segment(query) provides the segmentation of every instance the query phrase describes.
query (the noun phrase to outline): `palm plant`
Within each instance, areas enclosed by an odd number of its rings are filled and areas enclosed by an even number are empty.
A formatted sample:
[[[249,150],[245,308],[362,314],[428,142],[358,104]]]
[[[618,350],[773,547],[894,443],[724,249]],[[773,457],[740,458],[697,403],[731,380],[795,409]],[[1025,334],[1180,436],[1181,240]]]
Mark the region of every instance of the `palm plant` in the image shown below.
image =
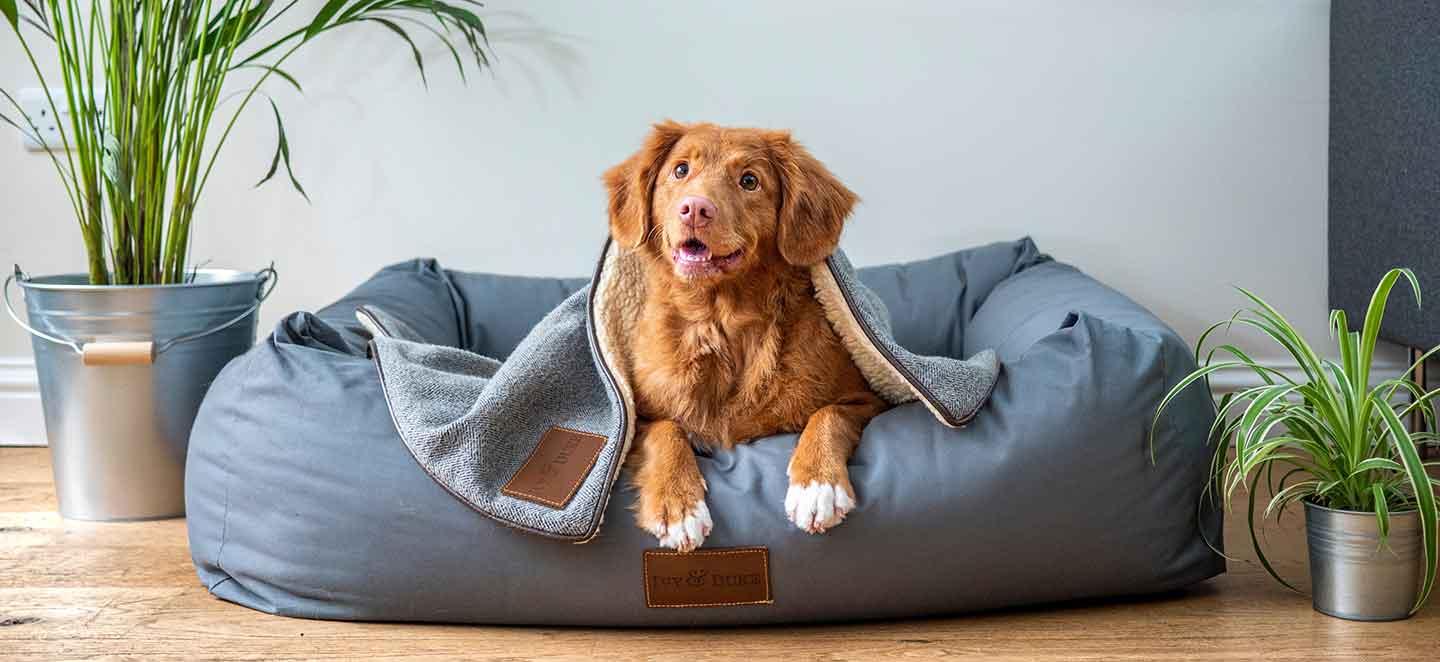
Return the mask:
[[[1176,384],[1159,404],[1156,419],[1179,393],[1220,370],[1240,369],[1252,371],[1264,382],[1260,386],[1222,395],[1210,434],[1215,446],[1211,484],[1202,498],[1222,496],[1227,511],[1235,494],[1242,488],[1248,492],[1250,538],[1260,562],[1275,579],[1293,589],[1268,562],[1256,531],[1256,499],[1263,480],[1271,495],[1263,516],[1277,516],[1299,499],[1335,509],[1375,514],[1383,545],[1393,515],[1402,511],[1417,511],[1422,531],[1425,569],[1423,583],[1412,612],[1424,606],[1435,583],[1437,547],[1436,479],[1429,477],[1420,448],[1440,441],[1436,433],[1409,431],[1401,420],[1414,412],[1421,412],[1429,430],[1436,430],[1432,401],[1440,390],[1424,391],[1407,377],[1440,348],[1428,350],[1404,373],[1371,386],[1371,369],[1380,327],[1391,290],[1402,276],[1408,281],[1419,304],[1419,283],[1409,269],[1393,269],[1382,278],[1369,303],[1361,330],[1351,331],[1344,311],[1333,310],[1328,323],[1338,346],[1339,361],[1321,357],[1277,310],[1249,290],[1237,288],[1252,306],[1208,328],[1197,343],[1196,360],[1200,367]],[[1297,378],[1257,362],[1234,344],[1219,344],[1205,351],[1207,341],[1212,332],[1238,325],[1255,329],[1282,347],[1304,373]]]
[[[274,0],[0,0],[0,14],[18,39],[57,119],[60,107],[69,108],[69,121],[60,125],[62,151],[49,151],[82,232],[91,284],[141,284],[185,282],[192,216],[218,157],[239,117],[269,81],[278,79],[300,91],[300,82],[282,67],[290,57],[322,35],[346,26],[372,24],[396,35],[410,49],[423,81],[426,62],[410,33],[418,29],[432,33],[448,50],[463,80],[468,61],[477,69],[489,66],[484,25],[472,10],[476,0],[326,0],[295,28],[281,31],[276,20],[300,14],[295,0],[278,5]],[[291,186],[305,195],[291,168],[291,154],[279,107],[269,99],[279,137],[272,162],[260,184],[274,177],[282,164]],[[38,37],[53,44],[61,75],[63,106],[52,96],[30,41]],[[38,138],[41,131],[9,92],[0,88],[0,94],[18,114],[0,113],[0,119]],[[252,84],[228,91],[230,74],[251,69],[258,75]]]

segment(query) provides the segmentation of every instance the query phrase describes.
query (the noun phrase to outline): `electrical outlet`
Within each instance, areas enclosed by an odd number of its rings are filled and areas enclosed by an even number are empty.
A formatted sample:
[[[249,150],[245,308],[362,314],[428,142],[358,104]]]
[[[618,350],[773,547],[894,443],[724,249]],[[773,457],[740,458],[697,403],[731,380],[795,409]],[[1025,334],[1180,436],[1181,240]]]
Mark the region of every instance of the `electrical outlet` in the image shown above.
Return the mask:
[[[70,122],[69,107],[63,88],[50,88],[50,95],[54,100],[56,108],[52,109],[43,88],[25,88],[20,90],[17,99],[25,118],[15,118],[21,126],[21,140],[24,147],[30,151],[60,150],[64,148],[61,132],[61,125],[68,127]]]

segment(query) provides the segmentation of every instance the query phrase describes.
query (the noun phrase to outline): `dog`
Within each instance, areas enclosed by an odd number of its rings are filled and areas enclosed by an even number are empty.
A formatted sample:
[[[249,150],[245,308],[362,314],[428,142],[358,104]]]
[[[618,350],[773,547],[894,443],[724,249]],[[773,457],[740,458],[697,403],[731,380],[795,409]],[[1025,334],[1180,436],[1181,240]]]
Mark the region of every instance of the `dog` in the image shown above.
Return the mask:
[[[654,125],[639,151],[604,173],[612,241],[643,256],[647,294],[630,350],[638,423],[635,446],[628,459],[637,493],[636,524],[656,536],[661,546],[688,553],[701,545],[713,527],[692,443],[726,450],[753,438],[780,433],[801,433],[787,470],[789,483],[784,506],[791,523],[809,533],[821,533],[841,522],[857,503],[846,465],[867,422],[890,407],[868,385],[816,300],[809,269],[832,254],[857,197],[787,132],[667,121]]]

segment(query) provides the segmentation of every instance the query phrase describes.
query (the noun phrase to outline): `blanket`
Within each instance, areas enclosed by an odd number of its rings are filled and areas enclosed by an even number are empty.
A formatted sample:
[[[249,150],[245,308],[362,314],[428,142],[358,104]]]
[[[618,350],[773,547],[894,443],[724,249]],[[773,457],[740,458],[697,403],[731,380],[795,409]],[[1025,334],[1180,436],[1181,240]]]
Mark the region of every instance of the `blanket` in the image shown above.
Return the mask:
[[[538,323],[505,361],[483,356],[459,348],[426,344],[402,321],[373,306],[361,306],[356,315],[371,335],[370,354],[377,367],[394,427],[419,465],[456,498],[483,514],[524,531],[573,542],[588,542],[598,534],[606,506],[636,429],[636,408],[630,377],[628,351],[641,311],[646,285],[640,256],[607,240],[590,284],[567,298]],[[961,427],[972,419],[989,396],[1000,371],[995,352],[986,349],[967,359],[912,354],[894,341],[887,309],[877,296],[859,282],[848,258],[839,250],[811,269],[815,296],[873,390],[891,404],[922,403],[942,426]]]

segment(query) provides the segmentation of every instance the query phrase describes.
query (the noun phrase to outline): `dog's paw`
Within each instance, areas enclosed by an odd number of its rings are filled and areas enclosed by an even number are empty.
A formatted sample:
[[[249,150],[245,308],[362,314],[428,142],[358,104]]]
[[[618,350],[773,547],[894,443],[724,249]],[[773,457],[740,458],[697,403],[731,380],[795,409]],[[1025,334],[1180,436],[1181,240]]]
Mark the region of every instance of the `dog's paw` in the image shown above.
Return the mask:
[[[663,508],[658,516],[640,519],[639,525],[656,537],[660,546],[683,552],[688,552],[700,547],[713,528],[713,523],[706,503],[703,498],[686,507],[672,508]]]
[[[805,484],[797,483],[790,483],[785,500],[785,508],[789,520],[802,530],[812,534],[822,533],[840,523],[855,506],[855,500],[848,487],[843,485],[812,480]]]

